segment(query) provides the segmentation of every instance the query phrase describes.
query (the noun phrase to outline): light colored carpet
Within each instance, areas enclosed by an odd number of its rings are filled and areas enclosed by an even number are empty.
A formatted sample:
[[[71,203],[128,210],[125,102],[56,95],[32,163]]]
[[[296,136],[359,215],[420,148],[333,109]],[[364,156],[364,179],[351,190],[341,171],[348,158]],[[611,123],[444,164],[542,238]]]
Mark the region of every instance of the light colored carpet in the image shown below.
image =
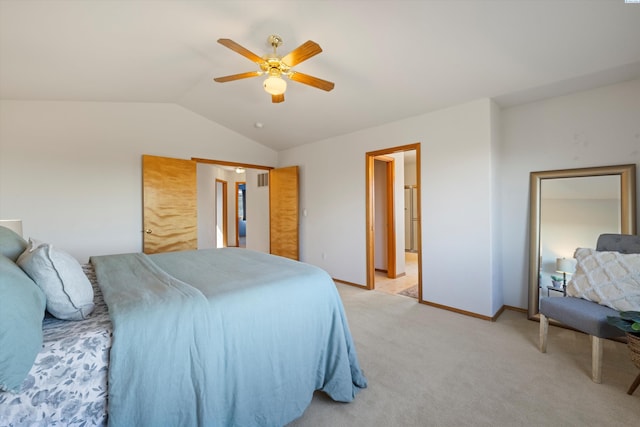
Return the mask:
[[[493,323],[420,304],[409,298],[337,284],[344,303],[361,364],[369,383],[368,388],[360,392],[352,403],[335,403],[322,393],[317,393],[303,416],[291,423],[290,427],[420,426],[638,426],[640,418],[640,389],[632,397],[625,393],[638,372],[630,360],[625,344],[606,340],[604,347],[603,384],[596,384],[591,381],[591,346],[588,336],[561,328],[549,326],[548,352],[543,354],[538,351],[538,322],[528,321],[523,313],[506,311]]]

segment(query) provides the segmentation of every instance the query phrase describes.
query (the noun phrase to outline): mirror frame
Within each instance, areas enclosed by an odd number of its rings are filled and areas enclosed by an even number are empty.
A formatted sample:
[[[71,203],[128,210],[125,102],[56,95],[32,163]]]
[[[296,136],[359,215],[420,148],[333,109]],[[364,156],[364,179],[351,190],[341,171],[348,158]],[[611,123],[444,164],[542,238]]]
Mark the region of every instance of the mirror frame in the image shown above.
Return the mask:
[[[621,234],[636,234],[636,181],[635,164],[557,170],[530,172],[530,212],[529,225],[530,229],[529,244],[529,271],[528,316],[529,320],[539,320],[539,276],[540,232],[541,184],[544,179],[585,177],[613,175],[620,175],[621,216]]]

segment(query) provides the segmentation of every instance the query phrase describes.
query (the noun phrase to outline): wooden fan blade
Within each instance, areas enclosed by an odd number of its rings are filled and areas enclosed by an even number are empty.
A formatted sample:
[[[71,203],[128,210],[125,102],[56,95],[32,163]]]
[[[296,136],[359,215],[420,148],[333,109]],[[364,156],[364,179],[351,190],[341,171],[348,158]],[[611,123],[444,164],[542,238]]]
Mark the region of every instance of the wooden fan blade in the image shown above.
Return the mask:
[[[328,81],[315,77],[302,73],[296,72],[292,72],[289,76],[290,79],[300,83],[306,84],[326,91],[331,91],[335,86],[333,82]]]
[[[260,76],[261,74],[260,72],[256,71],[251,71],[253,72],[248,72],[237,74],[220,77],[214,78],[214,81],[219,82],[225,82],[237,80],[247,78]]]
[[[310,40],[292,51],[282,58],[282,62],[283,62],[290,67],[293,67],[302,62],[322,52],[321,47],[316,43]]]
[[[272,95],[272,103],[279,103],[284,102],[284,94],[280,94],[282,95]]]
[[[235,42],[229,39],[218,39],[217,41],[224,46],[244,56],[250,60],[259,64],[262,64],[264,61],[264,59],[257,55]]]

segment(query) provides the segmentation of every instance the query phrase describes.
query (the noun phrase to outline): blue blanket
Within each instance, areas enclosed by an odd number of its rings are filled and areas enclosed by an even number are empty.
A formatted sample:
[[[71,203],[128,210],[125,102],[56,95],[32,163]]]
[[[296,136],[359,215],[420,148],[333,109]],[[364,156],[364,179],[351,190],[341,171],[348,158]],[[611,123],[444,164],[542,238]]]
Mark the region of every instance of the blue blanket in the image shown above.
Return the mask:
[[[360,369],[341,301],[331,278],[321,269],[302,263],[244,249],[227,248],[151,255],[127,254],[91,258],[114,325],[109,376],[109,426],[282,426],[303,414],[315,390],[323,390],[335,401],[350,402],[360,388],[366,387],[366,380]]]

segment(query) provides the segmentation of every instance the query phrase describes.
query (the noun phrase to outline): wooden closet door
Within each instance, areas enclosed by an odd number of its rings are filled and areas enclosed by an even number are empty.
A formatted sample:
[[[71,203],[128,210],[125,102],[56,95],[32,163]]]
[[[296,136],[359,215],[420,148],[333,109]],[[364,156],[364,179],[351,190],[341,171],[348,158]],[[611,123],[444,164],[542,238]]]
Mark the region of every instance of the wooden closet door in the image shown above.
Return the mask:
[[[269,199],[270,221],[270,253],[299,261],[299,225],[298,180],[298,166],[285,167],[287,168],[272,169],[269,174]]]
[[[197,249],[197,185],[196,162],[189,160],[143,155],[142,160],[143,184],[143,252],[148,254],[155,253],[173,251]]]

